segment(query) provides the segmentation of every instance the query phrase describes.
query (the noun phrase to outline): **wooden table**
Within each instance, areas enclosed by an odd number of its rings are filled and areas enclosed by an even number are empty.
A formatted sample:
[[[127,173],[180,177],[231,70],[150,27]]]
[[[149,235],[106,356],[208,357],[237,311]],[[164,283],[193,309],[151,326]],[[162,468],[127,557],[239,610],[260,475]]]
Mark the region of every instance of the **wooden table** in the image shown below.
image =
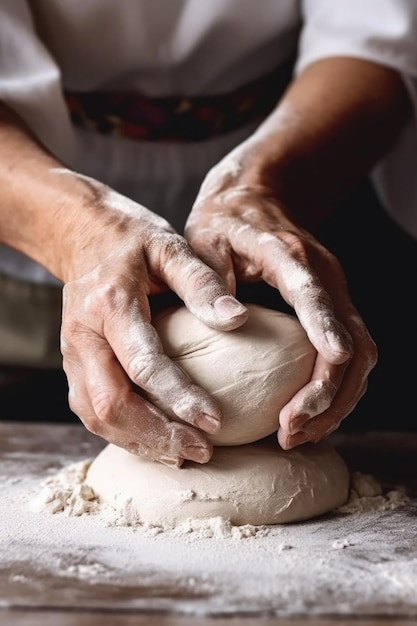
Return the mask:
[[[95,456],[105,444],[78,425],[4,423],[0,425],[0,485],[3,494],[0,529],[0,626],[129,626],[134,624],[138,626],[259,626],[263,624],[289,626],[313,626],[353,624],[359,626],[417,623],[417,435],[394,433],[337,434],[331,439],[353,470],[372,473],[387,483],[406,485],[411,501],[406,507],[368,517],[331,515],[306,523],[280,527],[274,536],[277,548],[286,542],[293,549],[270,555],[269,581],[275,577],[277,584],[273,594],[258,598],[256,589],[262,589],[262,572],[255,557],[265,558],[263,540],[254,536],[237,547],[232,540],[224,540],[224,551],[217,556],[210,553],[210,539],[184,544],[162,536],[138,538],[138,553],[134,555],[123,552],[123,533],[131,533],[132,529],[100,530],[91,546],[86,539],[94,521],[76,518],[72,521],[79,531],[79,547],[65,535],[68,519],[63,523],[58,514],[48,521],[32,518],[21,494],[31,491],[45,479],[70,463]],[[250,602],[239,587],[240,583],[236,552],[241,552],[242,568],[247,562],[244,551],[254,564],[254,594]],[[339,561],[330,547],[345,537],[358,537],[364,527],[368,528],[367,539],[339,551]],[[106,565],[106,576],[86,578],[81,568],[82,563]],[[171,551],[186,555],[187,562],[179,577],[169,566]],[[399,576],[392,579],[393,593],[384,603],[376,590],[397,570]],[[361,584],[351,586],[359,572],[365,585],[375,582],[374,597],[360,598]],[[156,550],[152,562],[141,563],[141,555],[154,544]],[[401,586],[404,582],[415,587],[415,597],[408,592],[403,602]],[[347,572],[346,589],[336,580],[340,566]],[[328,568],[328,580],[319,580],[321,558]],[[305,562],[303,552],[306,537],[310,543],[311,561]],[[155,585],[155,573],[167,570],[162,582]],[[280,593],[282,588],[293,589],[293,600]],[[207,573],[198,569],[207,554]],[[118,554],[117,564],[112,565],[109,552]],[[309,576],[317,580],[317,589],[309,583]],[[294,600],[299,610],[290,611]],[[305,595],[306,588],[311,596],[307,602]],[[346,599],[340,604],[341,593]]]

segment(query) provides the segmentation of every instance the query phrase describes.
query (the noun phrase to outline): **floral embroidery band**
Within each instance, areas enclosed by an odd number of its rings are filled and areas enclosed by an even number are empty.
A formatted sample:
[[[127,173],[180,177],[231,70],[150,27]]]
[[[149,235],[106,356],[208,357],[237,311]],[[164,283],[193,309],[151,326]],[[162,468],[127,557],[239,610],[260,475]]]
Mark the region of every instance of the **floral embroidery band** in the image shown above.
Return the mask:
[[[211,96],[150,98],[140,94],[129,92],[94,92],[90,93],[72,92],[65,92],[65,99],[74,125],[112,136],[126,137],[135,140],[162,142],[193,142],[202,141],[231,131],[257,120],[261,121],[273,110],[290,79],[290,72],[286,67],[286,72],[281,69],[241,87],[230,93]]]

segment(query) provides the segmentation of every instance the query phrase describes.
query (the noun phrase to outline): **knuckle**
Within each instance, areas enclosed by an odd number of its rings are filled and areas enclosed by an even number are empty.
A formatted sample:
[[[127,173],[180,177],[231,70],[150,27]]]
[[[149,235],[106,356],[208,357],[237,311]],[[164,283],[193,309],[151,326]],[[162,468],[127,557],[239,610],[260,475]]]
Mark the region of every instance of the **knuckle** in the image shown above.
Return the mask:
[[[93,389],[91,396],[91,401],[95,415],[97,416],[97,420],[101,423],[102,427],[118,427],[121,412],[119,407],[114,400],[114,398],[108,391],[104,390],[94,391]]]
[[[147,249],[147,259],[152,273],[154,273],[165,278],[169,276],[174,277],[176,272],[185,261],[193,261],[197,264],[197,258],[185,238],[177,233],[159,233],[152,237]]]
[[[209,249],[216,248],[223,248],[227,246],[227,238],[224,233],[219,231],[214,224],[209,227],[197,229],[186,229],[186,233],[187,239],[191,245],[195,248]]]
[[[84,305],[86,314],[95,316],[98,315],[102,316],[111,311],[117,311],[126,307],[126,305],[129,301],[129,294],[120,281],[116,283],[107,282],[102,283],[95,288],[94,293],[91,297],[84,300]]]
[[[123,279],[120,278],[114,281],[107,280],[103,282],[97,282],[92,286],[87,295],[80,298],[75,298],[76,308],[75,314],[71,311],[76,324],[78,319],[103,317],[103,314],[125,307],[130,300],[129,291],[127,284]],[[71,321],[71,317],[69,317],[69,324]]]
[[[80,404],[76,398],[75,397],[75,396],[70,393],[68,396],[68,404],[70,409],[77,415],[82,419],[82,412]]]
[[[280,242],[284,244],[288,251],[293,257],[305,259],[308,251],[311,246],[308,241],[303,239],[297,234],[293,232],[289,231],[284,231],[279,238]]]
[[[368,341],[366,343],[366,351],[368,356],[369,366],[369,370],[373,369],[375,366],[378,360],[378,349],[376,343],[369,337]]]
[[[333,263],[332,254],[323,248],[319,247],[317,243],[308,237],[289,230],[284,230],[270,235],[275,241],[275,246],[279,257],[288,257],[294,264],[295,262],[301,271],[302,267],[308,276],[312,276],[311,267],[317,263],[321,257],[326,259],[326,264]]]
[[[158,376],[158,372],[155,363],[155,354],[148,353],[136,355],[129,360],[127,367],[127,371],[129,378],[142,388],[146,389],[153,388],[153,382]]]
[[[90,419],[91,409],[86,397],[82,394],[76,392],[77,386],[73,384],[70,384],[68,394],[68,404],[70,408],[75,414],[79,416],[82,421]]]
[[[164,260],[168,262],[179,255],[190,255],[191,250],[189,245],[185,238],[177,233],[167,233],[161,236],[159,233],[158,238],[154,238],[152,242],[153,247],[158,246],[162,253]]]
[[[186,443],[187,435],[189,432],[189,427],[175,421],[170,422],[169,435],[169,442],[175,443]]]
[[[194,271],[191,271],[187,282],[188,286],[192,288],[193,291],[214,290],[214,292],[211,297],[214,298],[220,296],[225,292],[225,288],[218,277],[213,270],[207,267],[208,268],[199,268]]]
[[[92,395],[88,401],[86,397],[76,393],[71,386],[68,395],[68,403],[70,408],[81,420],[89,432],[101,436],[108,428],[118,424],[119,420],[120,410],[117,410],[111,396],[108,392],[97,393]]]
[[[63,319],[60,336],[60,347],[62,355],[66,358],[70,358],[73,353],[74,347],[80,343],[83,343],[86,331],[85,326],[75,319],[66,317],[68,318]]]
[[[333,380],[330,379],[326,380],[316,380],[311,386],[311,392],[306,401],[306,406],[308,409],[310,415],[318,415],[323,413],[330,407],[334,397],[335,397],[337,390],[337,386]]]

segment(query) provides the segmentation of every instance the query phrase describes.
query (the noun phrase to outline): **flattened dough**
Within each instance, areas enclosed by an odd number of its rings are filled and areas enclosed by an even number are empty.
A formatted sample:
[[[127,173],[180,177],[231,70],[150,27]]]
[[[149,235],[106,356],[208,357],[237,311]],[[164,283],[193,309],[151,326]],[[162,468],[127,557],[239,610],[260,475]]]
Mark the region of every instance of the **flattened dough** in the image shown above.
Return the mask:
[[[216,447],[210,463],[203,465],[187,461],[181,469],[168,467],[139,457],[110,444],[95,459],[89,469],[86,480],[99,497],[100,501],[111,505],[117,510],[123,511],[128,507],[143,523],[172,528],[189,519],[205,519],[213,517],[224,517],[236,525],[250,524],[255,525],[288,523],[309,519],[332,510],[346,501],[349,487],[349,472],[342,458],[327,442],[323,441],[318,444],[306,444],[290,451],[283,451],[275,441],[271,443],[260,442],[242,446]]]
[[[278,430],[279,411],[295,393],[309,381],[317,353],[301,325],[295,317],[256,305],[248,304],[249,318],[243,327],[230,332],[216,330],[208,327],[201,322],[184,307],[164,312],[154,322],[167,355],[189,375],[191,379],[218,400],[223,410],[223,425],[218,434],[209,437],[215,445],[236,445],[254,442]],[[155,397],[148,395],[148,399],[161,408],[168,411]]]

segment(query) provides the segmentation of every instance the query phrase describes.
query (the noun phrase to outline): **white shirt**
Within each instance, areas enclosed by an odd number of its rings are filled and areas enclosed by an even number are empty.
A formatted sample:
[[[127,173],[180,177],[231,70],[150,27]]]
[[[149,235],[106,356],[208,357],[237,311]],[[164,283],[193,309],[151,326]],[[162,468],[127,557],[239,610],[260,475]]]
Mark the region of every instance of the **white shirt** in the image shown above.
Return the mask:
[[[116,138],[73,128],[62,93],[64,89],[77,91],[132,90],[151,96],[188,95],[208,95],[228,92],[265,74],[285,61],[297,47],[296,74],[318,59],[333,56],[352,56],[377,62],[396,69],[404,78],[417,112],[417,0],[116,0],[0,0],[0,98],[22,116],[41,141],[69,167],[102,181],[164,216],[181,232],[200,184],[210,167],[254,130],[253,124],[203,143],[163,144]],[[417,239],[417,127],[415,117],[373,172],[376,188],[384,205],[398,223]],[[34,281],[54,281],[46,270],[7,246],[0,246],[0,271]]]

